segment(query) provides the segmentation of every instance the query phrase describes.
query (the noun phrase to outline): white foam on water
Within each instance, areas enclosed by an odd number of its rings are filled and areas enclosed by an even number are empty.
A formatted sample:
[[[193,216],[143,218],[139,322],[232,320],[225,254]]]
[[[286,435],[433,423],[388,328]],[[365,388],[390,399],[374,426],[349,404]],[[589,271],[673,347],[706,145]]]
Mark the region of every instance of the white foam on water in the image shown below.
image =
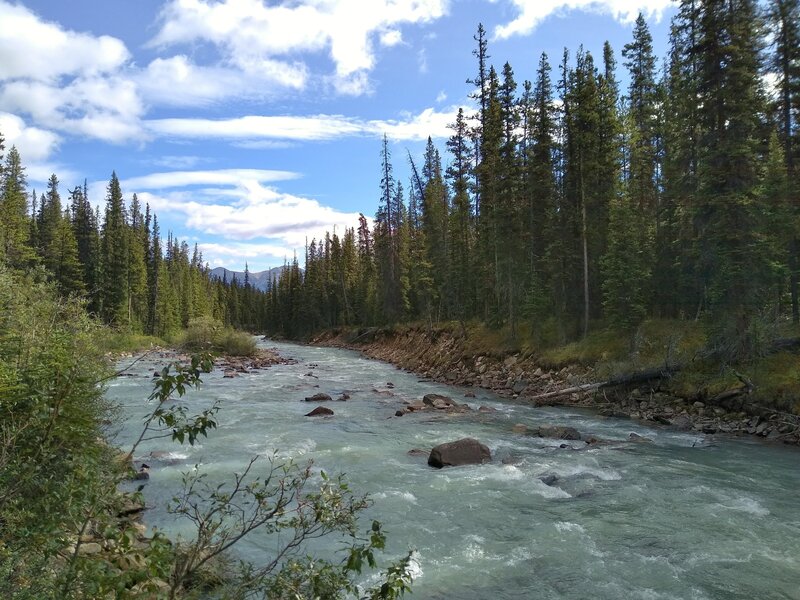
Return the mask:
[[[317,446],[316,441],[310,438],[302,440],[298,440],[293,443],[288,444],[284,443],[279,444],[277,440],[270,443],[271,448],[265,449],[265,454],[272,454],[273,450],[272,447],[276,447],[280,448],[276,454],[277,457],[282,458],[292,458],[305,455],[315,450]]]
[[[466,561],[470,562],[474,562],[479,561],[484,559],[485,555],[483,548],[477,544],[468,544],[465,548],[463,554]]]
[[[414,550],[411,555],[409,563],[409,567],[408,571],[413,581],[423,576],[422,561],[421,555],[418,551]]]
[[[753,498],[745,497],[741,497],[722,503],[716,503],[710,506],[717,508],[723,508],[723,509],[743,512],[760,517],[764,517],[770,514],[770,511]]]
[[[529,548],[525,547],[517,547],[510,552],[510,556],[506,560],[506,564],[510,566],[514,566],[522,562],[531,560],[533,556]]]
[[[189,453],[175,451],[171,451],[160,457],[163,460],[185,460],[189,458]]]
[[[531,492],[548,499],[559,499],[572,498],[571,494],[560,488],[553,486],[549,486],[545,484],[538,479],[534,479]]]
[[[412,493],[407,491],[395,490],[388,490],[390,491],[380,492],[371,495],[372,498],[380,500],[381,499],[386,499],[390,497],[395,497],[400,498],[412,504],[417,504],[418,502],[416,496]]]
[[[579,524],[570,522],[560,521],[556,521],[554,524],[555,528],[560,532],[573,532],[586,533],[584,527]]]

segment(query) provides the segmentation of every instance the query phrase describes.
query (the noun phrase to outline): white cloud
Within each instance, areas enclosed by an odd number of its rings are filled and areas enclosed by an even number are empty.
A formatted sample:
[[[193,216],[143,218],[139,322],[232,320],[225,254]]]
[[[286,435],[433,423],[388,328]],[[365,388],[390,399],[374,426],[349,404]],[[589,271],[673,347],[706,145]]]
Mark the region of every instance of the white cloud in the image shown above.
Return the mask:
[[[217,138],[255,142],[262,140],[324,141],[349,136],[376,135],[385,133],[395,140],[423,140],[430,136],[434,138],[444,138],[452,134],[446,126],[454,121],[458,107],[454,106],[441,111],[430,107],[415,115],[406,115],[400,119],[366,121],[340,115],[282,116],[248,116],[230,119],[161,119],[145,121],[147,128],[154,135],[182,138]]]
[[[157,166],[175,170],[184,169],[188,169],[204,162],[210,162],[210,159],[203,157],[191,155],[163,155],[163,156],[152,158],[143,162]]]
[[[260,71],[266,75],[296,70],[298,64],[290,61],[297,54],[327,52],[335,67],[335,77],[343,81],[334,87],[342,93],[362,93],[370,89],[360,81],[374,67],[375,57],[373,39],[377,36],[382,45],[389,47],[403,40],[398,25],[428,23],[443,16],[447,9],[447,0],[311,0],[266,5],[263,0],[172,0],[160,12],[160,29],[151,42],[153,46],[165,47],[202,41],[210,43],[219,49],[225,62],[249,73]]]
[[[396,45],[402,43],[402,34],[399,30],[395,29],[391,29],[381,33],[380,38],[380,44],[386,47],[391,47]]]
[[[220,170],[179,171],[155,173],[127,179],[121,182],[122,187],[131,191],[176,188],[198,185],[209,185],[226,186],[237,185],[245,181],[253,181],[259,183],[282,181],[295,179],[301,176],[297,173],[286,171],[250,169],[222,169]]]
[[[280,261],[292,259],[293,249],[284,246],[273,244],[245,243],[199,243],[197,247],[201,250],[205,261],[214,266],[240,265],[249,259],[259,259],[270,264]]]
[[[121,73],[131,57],[121,40],[107,36],[95,36],[64,29],[57,24],[46,22],[23,6],[9,4],[0,0],[0,110],[31,116],[32,122],[49,129],[116,143],[142,137],[138,121],[143,113],[143,107],[135,84]]]
[[[437,95],[436,99],[436,103],[439,104],[447,100],[447,95],[445,91],[441,90]]]
[[[262,150],[266,149],[268,150],[292,148],[296,146],[296,143],[287,141],[279,141],[266,139],[264,140],[249,140],[233,142],[231,145],[236,147],[254,150]]]
[[[516,35],[525,35],[531,32],[548,16],[570,10],[587,10],[607,14],[623,22],[633,22],[640,11],[648,17],[655,18],[660,18],[664,11],[673,5],[673,0],[508,0],[518,9],[518,16],[509,23],[496,27],[494,33],[494,39],[506,39]]]
[[[287,194],[252,180],[244,180],[227,189],[212,189],[145,192],[138,193],[140,201],[148,203],[158,213],[168,212],[183,218],[184,226],[207,235],[218,235],[231,240],[248,240],[259,239],[276,240],[291,250],[303,249],[306,239],[319,238],[335,227],[339,231],[357,224],[358,214],[341,212],[331,207],[322,205],[315,200]]]
[[[385,133],[390,138],[396,140],[423,141],[429,137],[434,138],[447,138],[453,133],[447,126],[455,121],[458,107],[454,106],[444,111],[438,111],[433,108],[426,108],[420,114],[406,116],[406,118],[397,120],[378,120],[369,122],[370,127],[375,131],[381,134]],[[464,107],[468,115],[471,109]]]
[[[44,190],[51,175],[56,174],[59,179],[62,198],[66,197],[67,192],[67,188],[71,189],[83,181],[79,173],[58,163],[46,162],[35,162],[29,163],[25,162],[25,171],[29,190],[38,189],[37,195]]]
[[[24,6],[0,2],[0,80],[18,78],[54,79],[64,75],[90,76],[116,70],[128,60],[130,55],[123,42],[110,36],[95,36],[62,29],[58,24],[46,22]]]
[[[180,54],[167,58],[157,58],[150,62],[146,68],[132,76],[143,96],[149,103],[178,106],[202,106],[230,98],[263,98],[275,93],[275,86],[296,90],[304,88],[309,76],[307,68],[302,63],[287,63],[260,59],[257,64],[250,64],[246,70],[226,65],[197,65],[185,55]]]
[[[11,113],[0,112],[0,131],[5,139],[5,144],[7,149],[13,145],[17,147],[24,161],[39,161],[48,158],[55,150],[60,140],[59,136],[53,132],[35,127],[30,127],[19,117]]]
[[[165,136],[200,138],[253,139],[264,138],[308,141],[315,140],[328,140],[343,136],[362,133],[363,127],[358,121],[339,115],[315,115],[303,117],[288,116],[250,116],[228,119],[179,118],[150,120],[146,122],[147,128],[155,134]]]

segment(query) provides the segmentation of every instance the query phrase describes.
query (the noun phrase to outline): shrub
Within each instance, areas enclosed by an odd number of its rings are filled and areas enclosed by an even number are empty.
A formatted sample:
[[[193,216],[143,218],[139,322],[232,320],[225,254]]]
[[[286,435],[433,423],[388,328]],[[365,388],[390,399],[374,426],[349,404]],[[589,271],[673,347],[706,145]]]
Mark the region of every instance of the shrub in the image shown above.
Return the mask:
[[[252,356],[256,350],[256,344],[253,336],[245,332],[237,331],[224,325],[211,317],[204,316],[192,319],[189,324],[180,341],[180,345],[185,349],[192,352],[207,351],[234,356]]]

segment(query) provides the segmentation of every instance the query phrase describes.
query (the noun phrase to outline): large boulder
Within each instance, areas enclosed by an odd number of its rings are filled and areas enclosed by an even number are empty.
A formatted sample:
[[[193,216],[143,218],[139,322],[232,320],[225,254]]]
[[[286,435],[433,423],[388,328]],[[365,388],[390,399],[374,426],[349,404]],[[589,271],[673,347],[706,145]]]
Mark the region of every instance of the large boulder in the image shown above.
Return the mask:
[[[306,402],[314,402],[331,401],[331,396],[325,393],[320,392],[306,398],[305,399]]]
[[[310,412],[304,415],[308,417],[325,416],[330,416],[334,415],[334,411],[326,407],[320,406],[314,409]]]
[[[480,464],[491,461],[491,454],[489,448],[475,439],[471,438],[464,438],[457,441],[441,444],[433,448],[428,458],[428,464],[433,467],[440,468],[447,466],[457,466],[471,464]]]
[[[539,437],[542,437],[569,440],[581,440],[581,434],[574,428],[566,426],[557,426],[547,425],[545,426],[540,426],[536,432]]]

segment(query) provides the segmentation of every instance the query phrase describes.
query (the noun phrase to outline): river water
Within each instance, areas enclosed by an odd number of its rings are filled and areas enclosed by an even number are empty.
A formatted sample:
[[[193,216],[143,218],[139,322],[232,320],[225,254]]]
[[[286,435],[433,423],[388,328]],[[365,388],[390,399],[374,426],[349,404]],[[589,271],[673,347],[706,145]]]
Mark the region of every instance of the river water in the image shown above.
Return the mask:
[[[181,474],[197,464],[214,480],[224,481],[255,455],[278,454],[302,461],[309,459],[328,473],[344,473],[355,492],[368,492],[375,502],[363,519],[363,529],[376,517],[389,535],[388,556],[398,557],[416,548],[413,598],[420,599],[747,599],[800,599],[800,452],[747,440],[709,439],[702,435],[647,427],[627,419],[606,419],[574,409],[530,407],[475,389],[477,398],[464,398],[465,389],[419,380],[417,376],[345,350],[259,342],[298,361],[226,380],[219,369],[205,376],[202,389],[190,391],[185,401],[193,410],[220,400],[219,428],[192,448],[161,441],[144,444],[137,454],[154,468],[144,491],[148,506],[145,521],[175,534],[183,530],[163,508],[181,484]],[[119,403],[124,425],[116,441],[127,445],[147,412],[152,370],[164,364],[143,360],[109,386],[109,398]],[[425,448],[464,437],[475,437],[491,448],[493,463],[439,470],[427,466],[425,457],[407,455],[411,448]],[[579,451],[558,447],[561,442],[513,433],[515,423],[566,425],[618,443]],[[392,417],[404,400],[414,401],[431,392],[444,393],[474,408],[485,404],[498,412],[452,415],[424,413]],[[316,405],[301,400],[319,391],[335,396],[348,389],[351,400],[327,403],[336,416],[322,419],[302,416]],[[239,550],[254,561],[270,552],[271,542],[255,537]],[[651,439],[653,443],[623,443],[632,432]],[[152,451],[167,452],[169,460],[153,461],[146,457]],[[559,477],[555,485],[547,486],[539,478],[552,473]]]

